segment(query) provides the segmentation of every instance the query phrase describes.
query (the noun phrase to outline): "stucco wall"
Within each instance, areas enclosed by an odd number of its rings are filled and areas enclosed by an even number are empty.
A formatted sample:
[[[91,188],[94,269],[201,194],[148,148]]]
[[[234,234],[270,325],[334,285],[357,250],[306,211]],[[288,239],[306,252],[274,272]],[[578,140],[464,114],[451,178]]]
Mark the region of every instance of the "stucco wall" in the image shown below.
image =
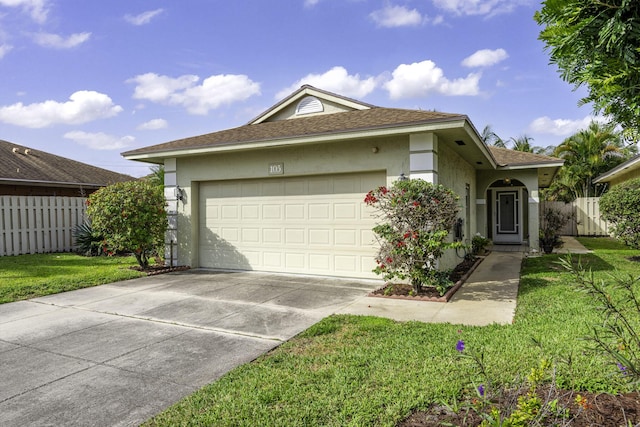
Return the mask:
[[[274,176],[278,178],[298,176],[373,171],[385,171],[389,185],[397,179],[401,172],[408,170],[409,158],[408,137],[394,138],[369,139],[303,146],[236,152],[176,159],[177,163],[176,183],[184,192],[184,200],[177,203],[177,221],[178,263],[198,266],[198,235],[199,213],[198,186],[200,182],[218,180],[236,180],[256,178],[269,178],[269,164],[282,163],[284,167],[284,174]],[[372,149],[377,146],[377,153]]]
[[[475,180],[476,172],[472,165],[467,162],[445,144],[440,142],[438,152],[438,162],[439,166],[438,177],[438,183],[454,191],[459,197],[459,212],[458,217],[464,219],[465,223],[469,222],[468,227],[462,227],[465,232],[464,241],[469,244],[471,237],[476,233],[476,207],[474,197],[476,193],[476,185]],[[464,251],[460,250],[457,252],[453,250],[449,250],[443,257],[440,264],[444,268],[452,268],[459,263],[464,255]],[[466,218],[467,206],[465,195],[467,183],[470,187],[470,195],[469,218]]]

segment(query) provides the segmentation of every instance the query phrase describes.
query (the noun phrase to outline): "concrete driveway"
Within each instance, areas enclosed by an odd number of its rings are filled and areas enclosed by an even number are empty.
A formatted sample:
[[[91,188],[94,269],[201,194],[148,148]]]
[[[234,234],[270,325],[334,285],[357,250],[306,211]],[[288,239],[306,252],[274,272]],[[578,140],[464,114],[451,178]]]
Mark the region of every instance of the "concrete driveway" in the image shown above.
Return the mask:
[[[0,426],[122,426],[137,425],[188,394],[213,381],[235,367],[252,360],[379,286],[381,282],[279,275],[249,272],[229,273],[194,270],[188,272],[148,277],[19,302],[0,305]]]

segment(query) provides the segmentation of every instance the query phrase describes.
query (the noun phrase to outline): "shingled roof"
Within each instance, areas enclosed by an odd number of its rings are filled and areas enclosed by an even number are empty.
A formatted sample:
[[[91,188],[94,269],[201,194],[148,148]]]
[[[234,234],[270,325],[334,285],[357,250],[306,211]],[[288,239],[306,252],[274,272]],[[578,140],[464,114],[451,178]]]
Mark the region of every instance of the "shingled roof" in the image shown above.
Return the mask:
[[[517,151],[509,149],[492,146],[488,146],[498,165],[501,166],[518,166],[563,163],[562,159],[557,158],[544,155],[527,152]]]
[[[234,128],[146,147],[122,153],[125,157],[166,152],[255,142],[290,139],[304,137],[339,134],[378,129],[398,128],[431,123],[460,120],[467,120],[466,115],[444,113],[428,111],[376,107],[367,109],[297,118],[289,120],[270,121],[246,125]]]
[[[20,183],[29,184],[49,184],[57,186],[67,186],[102,187],[114,183],[135,180],[133,177],[100,168],[59,156],[6,141],[0,139],[0,183],[7,182],[14,184]]]

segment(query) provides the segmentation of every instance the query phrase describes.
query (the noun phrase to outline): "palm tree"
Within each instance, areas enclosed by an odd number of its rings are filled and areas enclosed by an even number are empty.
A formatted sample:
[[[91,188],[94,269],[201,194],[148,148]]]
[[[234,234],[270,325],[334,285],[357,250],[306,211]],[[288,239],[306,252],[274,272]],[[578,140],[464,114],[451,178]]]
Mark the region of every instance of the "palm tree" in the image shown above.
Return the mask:
[[[486,145],[492,145],[501,148],[506,148],[505,142],[495,133],[490,125],[486,125],[483,130],[481,134],[482,139]]]
[[[534,139],[524,134],[516,138],[512,137],[508,140],[514,143],[512,149],[516,151],[526,152],[533,153],[539,148],[537,147],[533,147],[530,142]]]
[[[560,172],[556,184],[557,192],[564,191],[570,194],[572,198],[598,196],[606,189],[601,186],[596,187],[592,182],[595,177],[621,163],[634,155],[638,151],[635,145],[625,146],[621,133],[616,129],[616,123],[603,124],[593,120],[586,129],[581,130],[564,140],[554,151],[554,156],[564,159],[565,163]]]
[[[160,186],[164,186],[164,176],[165,174],[164,165],[154,165],[150,167],[151,174],[146,177],[152,184]]]

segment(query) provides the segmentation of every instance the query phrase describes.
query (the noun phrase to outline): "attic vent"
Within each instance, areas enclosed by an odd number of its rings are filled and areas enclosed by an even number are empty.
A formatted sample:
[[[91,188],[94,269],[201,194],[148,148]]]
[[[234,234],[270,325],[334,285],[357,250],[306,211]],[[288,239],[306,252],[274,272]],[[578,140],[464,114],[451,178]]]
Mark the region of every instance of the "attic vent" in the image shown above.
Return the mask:
[[[298,104],[296,110],[296,115],[301,115],[320,112],[324,111],[323,105],[320,100],[312,96],[308,96],[301,100]]]

